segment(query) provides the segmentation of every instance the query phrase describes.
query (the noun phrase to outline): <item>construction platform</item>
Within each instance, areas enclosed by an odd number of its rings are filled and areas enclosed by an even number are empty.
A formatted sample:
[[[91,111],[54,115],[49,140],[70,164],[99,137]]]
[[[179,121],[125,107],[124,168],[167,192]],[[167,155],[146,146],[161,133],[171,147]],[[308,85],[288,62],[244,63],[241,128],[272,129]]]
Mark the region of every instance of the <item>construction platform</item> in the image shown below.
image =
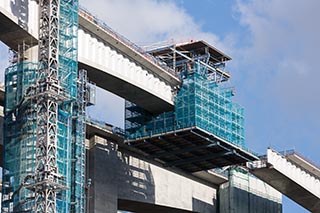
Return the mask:
[[[146,153],[156,161],[160,162],[166,167],[174,167],[190,173],[231,165],[242,164],[249,161],[257,160],[258,158],[251,153],[241,148],[215,136],[197,127],[191,127],[161,134],[140,138],[133,140],[127,140],[126,143]]]

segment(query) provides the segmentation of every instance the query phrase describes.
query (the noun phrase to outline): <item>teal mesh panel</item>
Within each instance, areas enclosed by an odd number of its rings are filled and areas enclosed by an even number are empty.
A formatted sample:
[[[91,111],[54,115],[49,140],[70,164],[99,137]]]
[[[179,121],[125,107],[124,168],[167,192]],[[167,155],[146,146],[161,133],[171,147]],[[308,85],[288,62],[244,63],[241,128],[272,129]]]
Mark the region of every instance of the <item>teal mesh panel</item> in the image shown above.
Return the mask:
[[[182,73],[183,83],[178,93],[175,98],[175,110],[172,112],[168,112],[158,115],[151,115],[139,107],[129,102],[126,105],[126,129],[127,139],[133,139],[165,133],[170,131],[193,127],[197,127],[227,141],[245,149],[244,132],[244,109],[240,106],[232,101],[232,89],[223,87],[215,82],[210,80],[207,76],[207,72],[204,67],[196,63],[192,66],[196,67],[192,72],[186,71]]]
[[[5,120],[4,125],[5,129],[4,134],[4,144],[3,181],[3,199],[2,207],[9,211],[19,211],[21,206],[19,204],[26,200],[28,197],[32,197],[32,193],[30,191],[23,188],[19,190],[21,184],[26,176],[34,173],[35,161],[35,122],[36,116],[34,112],[34,106],[30,105],[30,101],[24,99],[26,92],[30,85],[34,85],[36,76],[37,64],[33,63],[21,63],[8,67],[5,72]],[[30,202],[26,202],[25,205],[30,206]],[[12,194],[12,200],[9,199]]]

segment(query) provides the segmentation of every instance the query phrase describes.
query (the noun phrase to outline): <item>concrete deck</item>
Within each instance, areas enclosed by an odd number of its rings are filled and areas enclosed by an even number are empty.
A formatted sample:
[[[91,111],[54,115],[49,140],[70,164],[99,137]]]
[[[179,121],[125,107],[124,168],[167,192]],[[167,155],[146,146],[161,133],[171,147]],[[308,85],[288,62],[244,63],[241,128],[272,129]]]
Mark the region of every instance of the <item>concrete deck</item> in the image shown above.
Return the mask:
[[[239,147],[197,127],[189,127],[191,128],[180,129],[165,133],[134,139],[126,140],[125,143],[147,154],[155,160],[161,163],[166,167],[178,168],[186,172],[191,173],[202,171],[225,166],[241,164],[258,159],[255,155]]]

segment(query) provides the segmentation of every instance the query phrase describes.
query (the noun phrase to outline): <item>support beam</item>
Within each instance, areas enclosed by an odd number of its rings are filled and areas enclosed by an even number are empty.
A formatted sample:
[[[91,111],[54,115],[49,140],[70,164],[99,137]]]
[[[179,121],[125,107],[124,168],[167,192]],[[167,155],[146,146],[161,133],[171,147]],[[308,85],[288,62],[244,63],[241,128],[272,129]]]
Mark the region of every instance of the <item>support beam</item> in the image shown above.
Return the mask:
[[[154,158],[161,158],[170,156],[177,155],[188,152],[191,152],[203,149],[206,149],[212,147],[217,146],[217,143],[211,143],[213,144],[209,144],[197,146],[193,146],[181,149],[174,150],[172,151],[164,152],[151,156]]]
[[[165,166],[166,167],[170,167],[177,166],[185,164],[189,164],[198,162],[203,161],[209,160],[213,160],[217,158],[224,157],[235,153],[235,151],[228,151],[230,152],[225,152],[215,153],[217,154],[212,153],[212,155],[207,155],[199,157],[195,157],[190,159],[177,160],[177,161],[167,163]]]

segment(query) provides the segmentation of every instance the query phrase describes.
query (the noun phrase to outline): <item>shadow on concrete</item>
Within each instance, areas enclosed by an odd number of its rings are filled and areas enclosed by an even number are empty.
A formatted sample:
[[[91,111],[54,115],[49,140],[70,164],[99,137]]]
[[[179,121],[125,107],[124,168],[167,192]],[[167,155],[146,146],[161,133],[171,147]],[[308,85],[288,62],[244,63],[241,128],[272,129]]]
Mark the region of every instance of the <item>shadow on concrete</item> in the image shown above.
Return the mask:
[[[219,196],[220,194],[219,203],[219,212],[229,213],[233,212],[242,213],[282,213],[282,204],[269,197],[268,198],[262,197],[262,194],[258,192],[252,192],[248,191],[235,187],[227,188],[220,190]]]
[[[158,205],[145,203],[137,202],[129,200],[124,200],[120,199],[118,202],[119,209],[123,211],[128,211],[136,213],[190,213],[193,211],[189,211],[178,209],[172,208]]]
[[[90,197],[90,212],[108,212],[113,213],[119,210],[128,211],[138,213],[158,213],[185,213],[189,212],[216,213],[215,199],[211,204],[199,200],[195,198],[192,199],[192,211],[189,211],[171,207],[159,205],[156,205],[154,175],[150,164],[123,152],[118,152],[118,145],[96,136],[95,137],[94,146],[90,149],[89,164],[89,171],[87,171],[87,178],[92,179],[92,183]]]
[[[29,0],[11,0],[10,2],[10,6],[12,13],[12,14],[18,18],[18,22],[19,26],[23,28],[24,30],[28,31],[28,23],[29,21],[28,16]]]
[[[216,199],[215,201],[214,199],[212,204],[204,202],[198,199],[193,197],[192,200],[192,208],[194,212],[205,213],[209,212],[212,213],[216,212]]]
[[[129,199],[137,201],[151,203],[155,203],[155,188],[154,179],[151,170],[150,166],[147,162],[140,161],[124,153],[119,154],[120,163],[119,170],[119,176],[120,178],[118,182],[118,197],[122,199]]]
[[[102,139],[103,144],[97,142],[94,147],[90,149],[89,156],[89,167],[87,177],[88,178],[92,179],[92,183],[90,191],[90,212],[105,212],[106,208],[110,212],[116,212],[118,208],[118,199],[131,200],[146,203],[155,204],[155,189],[154,180],[152,175],[150,166],[146,163],[137,160],[125,154],[118,152],[118,148],[116,144],[107,141]]]

